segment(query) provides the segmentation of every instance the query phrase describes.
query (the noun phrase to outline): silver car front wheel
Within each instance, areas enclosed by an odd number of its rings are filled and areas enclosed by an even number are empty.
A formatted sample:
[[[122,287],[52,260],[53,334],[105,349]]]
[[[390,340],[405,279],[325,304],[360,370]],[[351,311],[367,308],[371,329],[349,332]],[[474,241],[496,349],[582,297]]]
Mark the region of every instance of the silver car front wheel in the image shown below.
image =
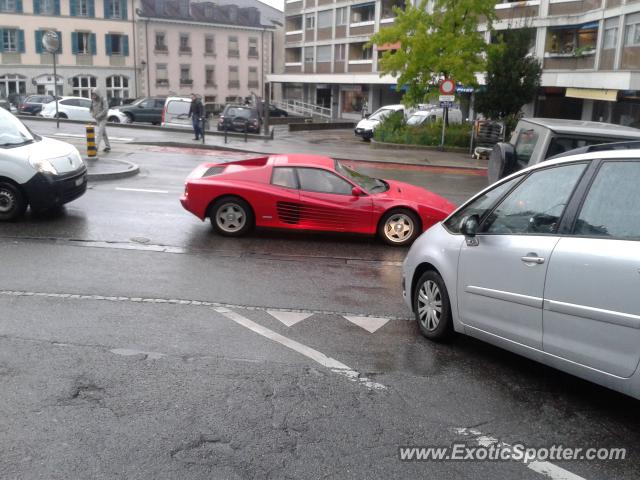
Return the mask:
[[[437,272],[431,270],[423,273],[416,284],[413,297],[414,313],[419,329],[423,336],[433,340],[443,340],[449,337],[453,330],[449,299],[446,287],[442,278]]]

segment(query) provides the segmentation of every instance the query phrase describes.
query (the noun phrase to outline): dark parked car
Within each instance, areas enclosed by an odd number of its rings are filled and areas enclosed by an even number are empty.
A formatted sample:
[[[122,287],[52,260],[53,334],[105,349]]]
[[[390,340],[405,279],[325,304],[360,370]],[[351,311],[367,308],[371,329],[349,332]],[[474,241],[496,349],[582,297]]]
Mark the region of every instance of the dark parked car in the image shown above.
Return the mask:
[[[156,125],[160,125],[162,118],[162,112],[165,103],[166,97],[144,97],[146,98],[141,98],[128,105],[117,107],[117,109],[128,116],[131,122],[147,122]]]
[[[43,105],[54,101],[54,97],[49,95],[32,95],[25,98],[23,102],[19,105],[18,112],[19,114],[28,115],[35,115],[39,114],[42,109]]]
[[[218,131],[222,131],[226,130],[240,132],[246,131],[252,133],[260,133],[261,123],[257,109],[249,106],[237,105],[227,105],[219,118],[218,126],[217,127]]]
[[[9,101],[5,99],[0,99],[0,108],[2,108],[6,110],[11,112],[11,105]]]
[[[288,112],[275,106],[271,104],[269,106],[269,116],[272,117],[288,117]]]

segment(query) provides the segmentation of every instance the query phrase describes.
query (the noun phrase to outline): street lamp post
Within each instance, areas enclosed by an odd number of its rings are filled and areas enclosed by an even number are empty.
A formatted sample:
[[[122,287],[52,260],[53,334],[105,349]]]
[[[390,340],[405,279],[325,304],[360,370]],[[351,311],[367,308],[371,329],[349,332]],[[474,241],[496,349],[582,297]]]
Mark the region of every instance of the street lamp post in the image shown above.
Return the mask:
[[[42,45],[44,49],[48,52],[52,54],[53,58],[54,91],[54,97],[56,108],[56,126],[59,130],[58,98],[57,93],[57,76],[56,59],[56,55],[59,49],[59,44],[60,40],[57,32],[53,31],[46,31],[42,37]]]

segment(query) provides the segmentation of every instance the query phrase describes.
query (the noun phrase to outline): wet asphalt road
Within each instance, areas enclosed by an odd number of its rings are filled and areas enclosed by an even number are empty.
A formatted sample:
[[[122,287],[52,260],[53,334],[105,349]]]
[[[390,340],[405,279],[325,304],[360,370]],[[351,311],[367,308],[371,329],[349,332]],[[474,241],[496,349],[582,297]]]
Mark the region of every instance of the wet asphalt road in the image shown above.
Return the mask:
[[[86,195],[55,216],[27,217],[19,223],[0,225],[0,448],[0,479],[64,478],[179,479],[289,478],[634,479],[640,475],[637,451],[639,418],[636,401],[462,336],[445,346],[421,339],[400,297],[400,264],[406,252],[363,237],[302,235],[260,231],[240,240],[223,239],[181,208],[177,200],[186,174],[204,158],[200,152],[120,145],[113,152],[141,165],[142,173],[130,179],[92,184]],[[474,447],[490,438],[532,446],[627,447],[627,460],[614,462],[556,461],[545,475],[536,465],[513,462],[399,462],[399,445],[428,446],[465,442]],[[410,169],[399,170],[360,164],[366,173],[418,183],[459,202],[485,185],[483,177]],[[237,154],[207,152],[206,161],[237,159]]]

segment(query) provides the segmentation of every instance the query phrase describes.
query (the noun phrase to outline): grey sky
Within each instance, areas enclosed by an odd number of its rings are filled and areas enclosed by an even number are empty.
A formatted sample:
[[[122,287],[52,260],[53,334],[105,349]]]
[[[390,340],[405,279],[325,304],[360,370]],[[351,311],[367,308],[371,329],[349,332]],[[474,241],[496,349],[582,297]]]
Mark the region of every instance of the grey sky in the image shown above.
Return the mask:
[[[262,0],[262,2],[269,5],[282,11],[284,10],[284,0]]]

